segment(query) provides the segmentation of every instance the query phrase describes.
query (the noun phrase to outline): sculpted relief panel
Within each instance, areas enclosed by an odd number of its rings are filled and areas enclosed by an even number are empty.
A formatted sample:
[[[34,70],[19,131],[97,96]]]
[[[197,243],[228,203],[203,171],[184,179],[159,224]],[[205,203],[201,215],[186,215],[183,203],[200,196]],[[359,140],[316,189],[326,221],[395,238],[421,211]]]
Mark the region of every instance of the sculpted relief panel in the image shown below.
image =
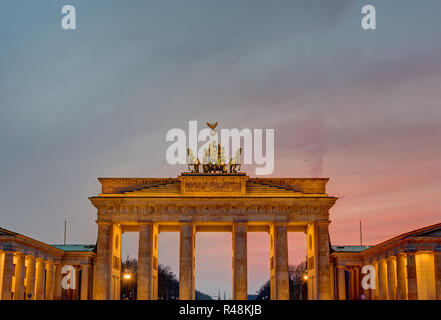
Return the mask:
[[[102,214],[113,215],[111,214],[126,215],[130,214],[141,215],[202,215],[208,215],[212,214],[217,215],[240,214],[249,215],[255,215],[302,214],[311,214],[323,216],[327,215],[332,204],[312,205],[268,205],[270,204],[255,205],[236,203],[228,203],[216,205],[208,205],[202,203],[198,205],[193,205],[162,203],[154,203],[156,204],[136,205],[105,205],[100,208],[99,212]]]
[[[193,176],[183,175],[178,177],[181,184],[181,193],[209,194],[212,196],[216,194],[246,194],[246,182],[249,178],[246,176],[230,176],[226,177],[220,176]]]
[[[210,183],[202,182],[185,182],[185,188],[186,192],[240,192],[241,190],[241,183],[239,182],[208,182]]]

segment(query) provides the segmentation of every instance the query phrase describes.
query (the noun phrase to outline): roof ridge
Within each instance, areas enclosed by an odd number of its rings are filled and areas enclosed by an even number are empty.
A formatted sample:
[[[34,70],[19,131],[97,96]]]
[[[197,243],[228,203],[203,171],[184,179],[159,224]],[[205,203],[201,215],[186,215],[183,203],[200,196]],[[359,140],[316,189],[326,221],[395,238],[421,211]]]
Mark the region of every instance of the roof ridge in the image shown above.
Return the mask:
[[[352,247],[367,246],[375,246],[373,245],[338,245],[332,244],[332,246],[339,246]]]
[[[146,186],[140,187],[142,188],[138,188],[128,191],[124,192],[124,194],[138,191],[145,190],[143,189],[157,188],[161,186],[163,186],[177,183],[179,181],[171,181],[169,182],[157,184],[154,184]]]
[[[296,191],[295,189],[284,187],[277,185],[269,183],[259,182],[260,183],[253,181],[249,181],[256,184],[261,185],[272,187],[285,190],[290,191]]]
[[[55,246],[61,246],[76,245],[88,246],[91,245],[96,246],[96,244],[84,243],[70,243],[68,244],[50,244],[48,245]]]
[[[381,242],[374,246],[384,245],[388,243],[396,240],[403,239],[410,236],[414,235],[437,228],[441,228],[441,223],[437,223],[424,227],[420,228],[400,234],[391,238],[385,240]]]

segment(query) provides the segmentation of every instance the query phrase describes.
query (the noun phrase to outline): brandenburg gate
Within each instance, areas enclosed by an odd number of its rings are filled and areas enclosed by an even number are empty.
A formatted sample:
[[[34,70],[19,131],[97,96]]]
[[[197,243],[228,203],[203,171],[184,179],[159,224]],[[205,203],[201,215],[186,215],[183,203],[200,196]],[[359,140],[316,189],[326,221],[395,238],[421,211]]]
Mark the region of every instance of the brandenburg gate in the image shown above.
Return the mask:
[[[328,178],[251,178],[245,174],[231,170],[227,172],[204,169],[201,173],[195,170],[182,174],[176,178],[100,178],[102,193],[89,199],[97,209],[98,239],[93,299],[119,299],[121,268],[121,235],[125,232],[139,232],[139,244],[137,298],[141,300],[157,299],[158,285],[158,236],[160,232],[180,232],[179,284],[179,299],[195,299],[195,236],[197,232],[232,232],[232,249],[233,299],[247,299],[247,232],[268,232],[270,236],[270,255],[269,259],[271,299],[289,299],[288,258],[288,232],[305,232],[307,241],[308,299],[333,299],[329,251],[329,211],[337,199],[327,195],[325,188]]]

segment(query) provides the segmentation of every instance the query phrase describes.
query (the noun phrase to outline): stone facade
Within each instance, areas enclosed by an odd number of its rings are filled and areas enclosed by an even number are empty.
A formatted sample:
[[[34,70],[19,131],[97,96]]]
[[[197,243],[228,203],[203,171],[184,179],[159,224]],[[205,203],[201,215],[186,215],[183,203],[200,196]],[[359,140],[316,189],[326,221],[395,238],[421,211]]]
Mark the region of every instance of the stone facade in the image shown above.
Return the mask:
[[[336,298],[343,300],[358,300],[362,299],[375,300],[441,300],[441,288],[440,284],[441,274],[441,223],[440,223],[406,233],[374,246],[333,246],[331,252],[331,263],[336,266],[331,271],[336,275],[337,279],[334,283],[335,289],[333,293]],[[364,274],[361,273],[363,266],[373,266],[375,270],[375,289],[364,289],[361,284]]]
[[[90,271],[95,259],[94,245],[49,245],[5,229],[0,229],[0,300],[45,300],[78,299],[88,300],[92,298],[92,288],[93,276]],[[74,289],[62,289],[61,282],[62,276],[62,266],[71,265],[74,269],[76,279],[82,278],[81,285],[76,284]]]
[[[270,255],[268,259],[271,286],[270,299],[289,300],[288,261],[288,232],[302,232],[306,234],[308,300],[349,299],[389,300],[441,299],[441,223],[404,234],[374,246],[330,246],[329,231],[329,211],[337,199],[326,194],[326,179],[276,178],[250,178],[244,174],[192,174],[184,173],[176,178],[100,178],[102,193],[89,199],[97,210],[97,245],[49,245],[4,229],[0,229],[0,300],[19,299],[48,300],[73,299],[119,300],[121,276],[121,235],[126,232],[138,232],[139,239],[137,298],[141,300],[154,300],[158,298],[158,236],[160,232],[180,232],[179,265],[179,298],[187,300],[195,299],[195,263],[196,233],[201,232],[232,232],[232,271],[233,299],[246,300],[248,293],[247,264],[247,232],[267,232],[270,236]],[[362,285],[364,265],[371,265],[375,274],[375,290],[365,289]],[[73,266],[75,288],[63,289],[63,269],[67,266]]]
[[[180,299],[195,299],[195,236],[197,232],[231,232],[233,241],[232,250],[233,298],[242,300],[247,299],[247,232],[269,232],[271,240],[270,268],[271,278],[271,299],[289,299],[287,232],[306,232],[310,228],[317,230],[312,241],[317,250],[312,254],[316,265],[314,278],[317,294],[311,299],[330,299],[330,276],[328,234],[329,210],[334,204],[337,198],[326,195],[325,187],[328,179],[299,179],[295,178],[273,179],[250,178],[242,173],[233,174],[213,173],[183,173],[179,177],[166,179],[146,178],[100,178],[102,193],[89,199],[97,209],[98,225],[97,275],[94,299],[112,299],[116,284],[108,281],[112,263],[109,252],[109,243],[114,235],[108,229],[117,226],[122,232],[139,232],[139,256],[138,299],[157,299],[157,236],[159,232],[180,232],[180,250],[179,291]],[[113,256],[120,257],[120,251]]]

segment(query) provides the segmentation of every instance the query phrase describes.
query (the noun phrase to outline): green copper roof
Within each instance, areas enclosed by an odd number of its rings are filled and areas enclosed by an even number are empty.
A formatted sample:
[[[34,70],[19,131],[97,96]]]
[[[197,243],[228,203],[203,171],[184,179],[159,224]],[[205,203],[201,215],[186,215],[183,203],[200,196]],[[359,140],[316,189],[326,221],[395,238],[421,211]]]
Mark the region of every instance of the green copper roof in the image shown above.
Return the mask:
[[[342,246],[332,246],[332,250],[335,252],[362,252],[368,249],[373,246],[350,245],[346,245]]]
[[[65,244],[67,245],[53,244],[55,245],[50,245],[58,249],[68,252],[90,252],[94,251],[96,246],[95,245],[85,244]]]

